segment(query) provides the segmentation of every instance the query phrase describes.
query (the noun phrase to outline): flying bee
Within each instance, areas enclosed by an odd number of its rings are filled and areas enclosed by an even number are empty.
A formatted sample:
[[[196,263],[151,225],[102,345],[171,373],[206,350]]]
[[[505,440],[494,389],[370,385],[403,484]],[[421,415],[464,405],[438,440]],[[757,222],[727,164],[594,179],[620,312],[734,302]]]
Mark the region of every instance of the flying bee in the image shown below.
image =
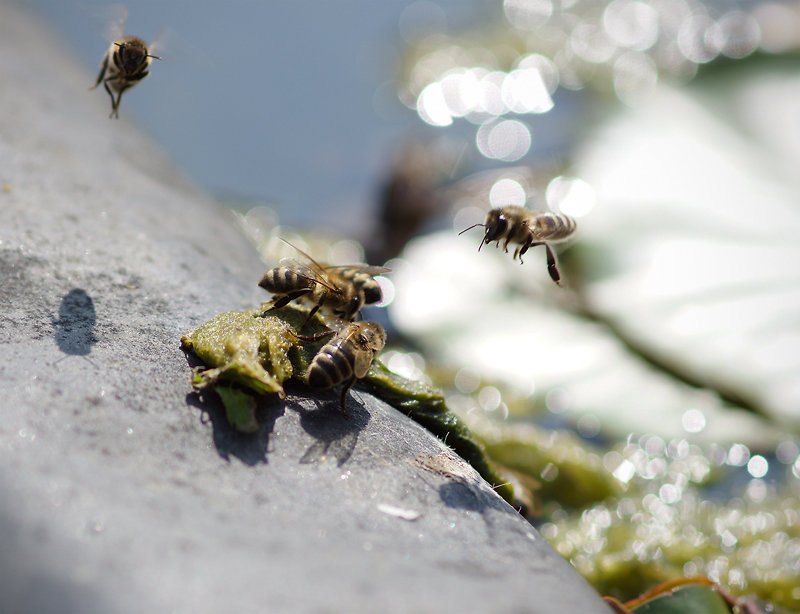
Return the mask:
[[[309,321],[318,310],[323,309],[333,315],[348,321],[353,321],[364,305],[379,302],[382,298],[381,287],[373,276],[390,271],[383,267],[363,265],[323,266],[297,247],[282,239],[286,243],[305,257],[309,264],[304,264],[292,258],[282,259],[277,267],[267,271],[260,281],[258,285],[274,295],[270,309],[279,308],[300,297],[314,304],[305,321]]]
[[[517,206],[508,206],[493,209],[489,212],[483,224],[475,224],[459,233],[459,235],[477,226],[485,227],[485,233],[478,250],[484,245],[495,241],[498,248],[503,240],[503,250],[507,253],[509,243],[518,244],[513,256],[522,262],[522,257],[530,247],[544,245],[546,250],[548,271],[554,282],[561,285],[561,277],[555,255],[549,244],[565,240],[571,236],[576,228],[576,222],[567,215],[541,211],[533,211]]]
[[[161,57],[152,54],[147,44],[140,38],[132,36],[122,36],[127,15],[127,10],[124,6],[112,8],[119,8],[117,17],[110,26],[108,40],[112,41],[103,58],[98,76],[95,83],[90,89],[95,89],[102,83],[105,89],[111,98],[112,110],[109,118],[119,118],[118,110],[123,92],[132,87],[148,76],[152,59],[161,59]]]
[[[318,341],[332,335],[336,336],[323,346],[314,357],[307,372],[307,381],[310,388],[327,389],[343,383],[341,395],[341,411],[346,417],[345,400],[347,392],[356,380],[364,377],[378,352],[384,347],[386,340],[386,333],[380,324],[367,321],[347,322],[338,332],[330,330],[312,337],[305,337],[294,334],[297,338],[307,341]]]

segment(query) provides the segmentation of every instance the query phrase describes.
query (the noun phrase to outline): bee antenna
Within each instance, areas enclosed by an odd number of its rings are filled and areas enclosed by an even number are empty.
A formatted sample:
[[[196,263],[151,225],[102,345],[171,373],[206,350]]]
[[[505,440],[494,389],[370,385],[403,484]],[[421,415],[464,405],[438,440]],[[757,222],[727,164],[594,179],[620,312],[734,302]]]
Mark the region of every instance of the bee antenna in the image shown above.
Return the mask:
[[[163,59],[159,56],[157,56],[150,54],[146,54],[146,57],[150,57],[151,58],[160,60]]]
[[[472,229],[472,228],[479,227],[477,226],[485,227],[485,224],[479,223],[477,223],[465,229],[458,233],[459,236],[464,233]]]

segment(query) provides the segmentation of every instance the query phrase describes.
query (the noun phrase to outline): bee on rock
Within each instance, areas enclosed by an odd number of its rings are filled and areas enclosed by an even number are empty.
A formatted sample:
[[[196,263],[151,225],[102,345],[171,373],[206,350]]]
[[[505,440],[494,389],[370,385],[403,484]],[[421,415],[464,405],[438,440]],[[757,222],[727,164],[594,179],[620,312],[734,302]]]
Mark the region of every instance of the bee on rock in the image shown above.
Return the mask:
[[[507,206],[490,210],[483,224],[475,224],[458,234],[461,234],[477,226],[485,227],[485,233],[478,250],[485,244],[496,242],[497,246],[503,241],[503,249],[507,254],[509,243],[518,245],[513,256],[522,262],[522,257],[530,247],[544,245],[546,251],[548,271],[554,282],[561,285],[561,277],[555,255],[549,244],[565,240],[571,236],[576,228],[576,223],[570,216],[550,212],[529,210],[518,206]]]
[[[299,339],[307,341],[318,341],[332,335],[336,335],[319,350],[312,360],[307,373],[307,380],[310,387],[320,389],[327,389],[343,383],[341,395],[341,411],[346,416],[345,403],[346,393],[356,380],[364,377],[378,352],[384,347],[386,340],[386,333],[380,324],[366,321],[344,323],[338,332],[332,330],[310,337],[295,335]]]
[[[162,59],[158,56],[153,55],[147,44],[141,38],[130,36],[121,36],[127,16],[127,11],[123,10],[121,17],[116,23],[112,24],[111,43],[102,60],[100,70],[95,83],[90,89],[95,89],[102,83],[111,99],[112,109],[109,118],[119,118],[118,110],[123,92],[132,87],[148,76],[152,59]]]
[[[309,264],[304,264],[292,258],[282,259],[279,266],[270,270],[263,276],[258,285],[274,295],[270,309],[277,309],[296,299],[302,298],[314,304],[308,315],[307,322],[320,308],[336,317],[349,321],[354,320],[364,305],[379,302],[382,298],[381,287],[373,276],[390,271],[383,267],[362,265],[326,266],[320,264],[303,251],[284,240],[288,244],[305,257]]]

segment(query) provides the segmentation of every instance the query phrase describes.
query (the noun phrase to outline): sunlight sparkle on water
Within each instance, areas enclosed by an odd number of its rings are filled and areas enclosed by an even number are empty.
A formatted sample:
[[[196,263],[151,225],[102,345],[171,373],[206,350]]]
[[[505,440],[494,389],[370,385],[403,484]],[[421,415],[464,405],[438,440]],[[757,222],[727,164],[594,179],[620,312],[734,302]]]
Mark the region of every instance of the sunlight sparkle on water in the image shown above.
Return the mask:
[[[504,78],[501,89],[502,99],[509,111],[520,114],[531,113],[545,113],[553,108],[554,104],[544,80],[538,68],[522,68],[512,71]]]
[[[547,22],[553,12],[553,3],[549,0],[504,0],[503,5],[505,15],[510,24],[521,29],[534,29]]]
[[[626,0],[614,0],[604,10],[602,20],[605,31],[613,41],[622,46],[632,49],[642,51],[652,47],[658,38],[659,32],[659,19],[657,11],[645,2]]]
[[[427,86],[420,94],[417,100],[417,111],[420,117],[427,123],[434,126],[448,126],[452,124],[452,119],[443,92],[442,85],[438,82],[434,82]]]
[[[477,147],[481,154],[488,158],[497,159],[509,162],[517,161],[529,152],[532,140],[531,130],[519,120],[503,120],[498,122],[487,123],[479,128],[476,137]]]
[[[685,411],[681,419],[681,423],[685,431],[689,433],[699,433],[706,427],[706,419],[704,414],[700,410],[694,409]]]
[[[579,178],[562,175],[551,180],[546,188],[545,197],[548,205],[551,210],[569,215],[575,218],[579,218],[588,214],[594,207],[596,203],[596,196],[593,188],[585,181]]]
[[[748,447],[739,443],[735,443],[729,449],[727,457],[727,464],[733,466],[744,466],[748,461],[750,457],[750,451]]]
[[[747,463],[747,470],[753,478],[763,478],[767,473],[769,469],[769,463],[762,455],[753,455]]]

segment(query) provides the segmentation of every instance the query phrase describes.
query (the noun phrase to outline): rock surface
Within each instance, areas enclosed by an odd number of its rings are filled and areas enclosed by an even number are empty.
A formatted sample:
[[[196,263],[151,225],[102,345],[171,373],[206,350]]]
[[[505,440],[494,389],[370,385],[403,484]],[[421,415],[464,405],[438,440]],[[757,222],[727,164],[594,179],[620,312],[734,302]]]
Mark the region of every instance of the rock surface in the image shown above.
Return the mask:
[[[225,310],[248,308],[264,297],[255,285],[263,267],[226,213],[191,186],[157,149],[124,119],[111,121],[106,94],[86,91],[93,78],[73,63],[54,37],[12,1],[0,6],[0,399],[0,608],[2,612],[118,613],[137,612],[607,612],[605,604],[549,545],[467,465],[440,442],[394,409],[358,391],[349,396],[350,421],[339,415],[337,395],[310,396],[296,386],[285,402],[265,401],[259,411],[260,431],[251,437],[231,431],[215,398],[202,398],[189,387],[191,361],[179,347],[183,332]]]

